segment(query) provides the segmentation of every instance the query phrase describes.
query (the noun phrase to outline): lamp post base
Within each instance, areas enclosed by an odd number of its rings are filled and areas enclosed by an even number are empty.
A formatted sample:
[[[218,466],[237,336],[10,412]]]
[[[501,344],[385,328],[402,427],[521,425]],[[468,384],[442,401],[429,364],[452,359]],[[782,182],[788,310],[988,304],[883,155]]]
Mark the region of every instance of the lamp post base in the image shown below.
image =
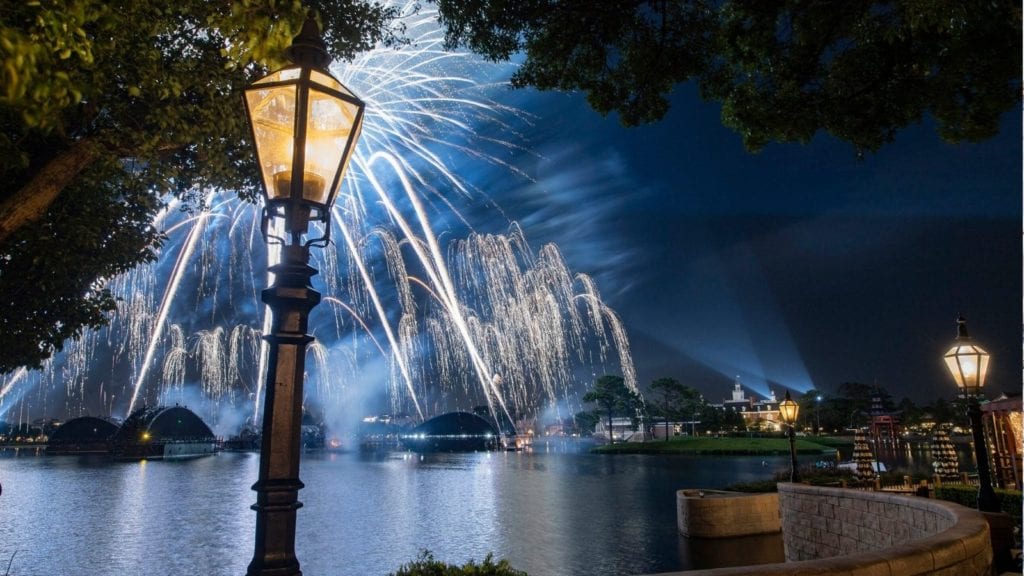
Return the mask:
[[[791,474],[790,481],[793,483],[797,483],[801,482],[800,474],[799,474],[797,457],[795,447],[795,430],[791,424],[788,434],[790,446],[791,458]]]
[[[269,343],[267,367],[259,475],[253,489],[257,494],[257,503],[251,507],[256,513],[256,533],[254,554],[246,576],[301,576],[299,562],[295,554],[296,512],[302,505],[297,496],[303,485],[299,478],[303,384],[306,346],[314,339],[307,333],[309,312],[320,300],[320,295],[310,287],[310,279],[317,271],[308,265],[308,252],[301,244],[282,247],[282,261],[269,269],[275,274],[275,283],[262,292],[262,299],[272,311],[272,331],[263,337]]]
[[[1000,512],[999,500],[992,486],[987,447],[985,439],[980,405],[976,397],[971,397],[968,403],[967,414],[970,420],[974,444],[974,451],[977,464],[979,484],[978,501],[978,510],[984,512]]]

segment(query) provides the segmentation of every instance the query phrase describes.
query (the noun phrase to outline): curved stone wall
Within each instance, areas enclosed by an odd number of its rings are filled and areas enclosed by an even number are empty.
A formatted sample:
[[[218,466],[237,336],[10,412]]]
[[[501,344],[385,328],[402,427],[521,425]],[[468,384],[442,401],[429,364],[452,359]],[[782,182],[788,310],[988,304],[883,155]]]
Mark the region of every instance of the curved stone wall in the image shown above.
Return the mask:
[[[793,484],[779,484],[779,503],[787,563],[671,573],[677,576],[769,576],[799,574],[803,576],[916,576],[923,575],[962,576],[980,576],[990,574],[992,555],[988,524],[981,513],[952,503],[910,496]]]
[[[781,530],[779,511],[778,496],[772,493],[756,494],[711,490],[685,489],[677,492],[677,525],[680,533],[686,537],[707,538],[720,538],[777,533]]]

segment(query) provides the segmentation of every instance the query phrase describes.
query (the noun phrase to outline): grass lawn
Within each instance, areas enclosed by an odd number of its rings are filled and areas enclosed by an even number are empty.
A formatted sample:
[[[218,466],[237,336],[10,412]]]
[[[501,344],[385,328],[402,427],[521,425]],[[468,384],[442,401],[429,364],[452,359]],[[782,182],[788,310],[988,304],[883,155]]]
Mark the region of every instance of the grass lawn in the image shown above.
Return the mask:
[[[747,438],[731,437],[709,438],[691,438],[685,437],[673,439],[667,442],[663,440],[638,443],[631,442],[600,445],[591,450],[596,453],[647,454],[691,454],[714,455],[766,455],[789,454],[789,440],[785,438]],[[817,454],[834,452],[834,448],[803,438],[797,438],[795,445],[799,454]]]
[[[852,446],[854,443],[854,437],[852,436],[824,436],[810,437],[809,439],[814,442],[830,447],[843,447]]]

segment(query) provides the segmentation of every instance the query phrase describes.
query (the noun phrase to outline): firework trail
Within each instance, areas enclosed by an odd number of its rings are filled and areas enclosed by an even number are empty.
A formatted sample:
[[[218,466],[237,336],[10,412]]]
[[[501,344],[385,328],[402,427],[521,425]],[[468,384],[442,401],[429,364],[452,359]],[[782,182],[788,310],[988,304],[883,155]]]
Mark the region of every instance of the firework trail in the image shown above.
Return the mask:
[[[507,158],[525,150],[517,133],[530,116],[493,100],[505,87],[487,82],[487,74],[507,76],[508,70],[466,54],[445,52],[434,12],[412,10],[408,4],[405,19],[412,46],[374,50],[333,72],[368,104],[363,134],[332,215],[339,242],[311,254],[324,286],[326,305],[315,309],[309,326],[318,339],[309,368],[318,385],[308,391],[319,401],[344,404],[349,391],[368,385],[387,395],[392,411],[410,410],[421,419],[428,417],[423,396],[455,398],[464,408],[485,402],[494,414],[523,414],[566,398],[580,384],[614,355],[629,385],[636,386],[628,342],[617,316],[603,304],[590,277],[570,273],[556,246],[548,245],[533,254],[523,233],[474,182],[459,175],[482,168],[528,180]],[[117,280],[115,287],[125,302],[107,328],[71,344],[46,370],[54,371],[74,358],[80,365],[66,385],[68,413],[116,409],[115,399],[127,397],[123,412],[191,386],[201,391],[206,406],[192,406],[202,415],[226,404],[245,411],[253,422],[259,415],[267,347],[256,338],[267,330],[269,317],[258,299],[261,271],[278,256],[257,241],[260,213],[226,191],[215,194],[204,213],[188,219],[170,205],[159,218],[171,237],[160,259]],[[31,385],[58,379],[19,371],[0,387],[0,416]],[[467,202],[492,206],[495,217],[474,226],[458,207]],[[390,368],[385,383],[368,369],[383,357]],[[476,230],[498,221],[498,231]]]

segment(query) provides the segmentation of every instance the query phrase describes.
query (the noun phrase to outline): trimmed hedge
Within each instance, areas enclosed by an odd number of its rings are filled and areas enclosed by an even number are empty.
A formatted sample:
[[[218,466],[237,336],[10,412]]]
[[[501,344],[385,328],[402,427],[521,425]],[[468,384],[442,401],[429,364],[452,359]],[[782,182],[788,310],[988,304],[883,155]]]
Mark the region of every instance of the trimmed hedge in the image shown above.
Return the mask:
[[[430,551],[424,549],[417,560],[404,565],[396,572],[388,576],[528,576],[526,573],[512,568],[507,560],[503,559],[494,564],[492,554],[489,553],[481,564],[477,564],[472,560],[462,566],[452,565],[436,560]]]
[[[977,508],[978,486],[959,484],[944,484],[935,488],[935,498],[960,504],[969,508]],[[1001,510],[1016,519],[1018,525],[1022,522],[1022,493],[1018,491],[999,488],[995,488],[996,495],[999,500]]]

